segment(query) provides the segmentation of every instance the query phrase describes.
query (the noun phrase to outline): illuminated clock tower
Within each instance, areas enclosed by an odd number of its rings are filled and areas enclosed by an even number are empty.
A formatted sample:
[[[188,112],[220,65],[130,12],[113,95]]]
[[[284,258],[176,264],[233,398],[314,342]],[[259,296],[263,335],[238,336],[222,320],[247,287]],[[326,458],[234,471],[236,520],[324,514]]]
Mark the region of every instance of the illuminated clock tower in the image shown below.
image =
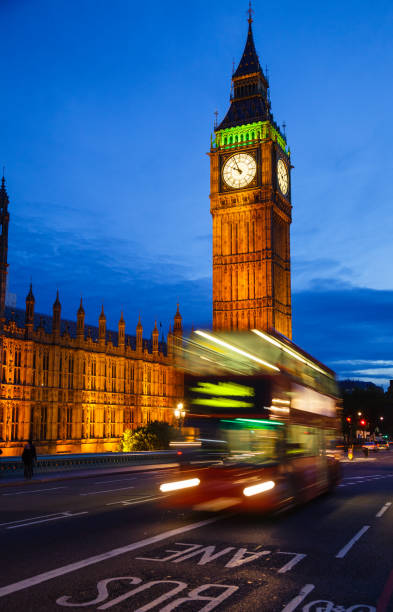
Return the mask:
[[[248,34],[243,56],[232,78],[231,105],[223,121],[215,127],[215,135],[210,153],[211,167],[211,212],[213,220],[213,326],[215,330],[239,330],[250,329],[275,330],[291,339],[290,225],[291,221],[291,208],[290,155],[285,136],[275,122],[271,113],[267,79],[260,65],[254,44],[250,11]]]

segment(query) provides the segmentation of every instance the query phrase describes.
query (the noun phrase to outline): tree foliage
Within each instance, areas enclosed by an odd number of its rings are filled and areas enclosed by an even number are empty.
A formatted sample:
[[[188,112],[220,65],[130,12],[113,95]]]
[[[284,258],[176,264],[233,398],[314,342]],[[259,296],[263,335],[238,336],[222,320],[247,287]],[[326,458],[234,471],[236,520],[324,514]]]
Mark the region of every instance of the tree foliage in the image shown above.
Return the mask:
[[[139,451],[164,450],[168,449],[170,441],[174,438],[174,429],[170,424],[163,422],[155,421],[145,426],[140,427],[135,430],[128,429],[124,431],[120,444],[120,450],[124,452]]]

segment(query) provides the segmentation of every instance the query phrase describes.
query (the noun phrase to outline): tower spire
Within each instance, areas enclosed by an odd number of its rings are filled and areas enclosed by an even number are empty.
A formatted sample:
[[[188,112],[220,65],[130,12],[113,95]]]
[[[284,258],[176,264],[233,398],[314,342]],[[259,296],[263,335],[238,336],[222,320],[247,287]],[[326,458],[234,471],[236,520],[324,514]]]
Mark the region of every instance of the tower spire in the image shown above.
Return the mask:
[[[270,118],[268,95],[269,84],[260,64],[254,41],[252,27],[252,18],[253,10],[250,3],[248,12],[248,30],[246,42],[242,56],[236,70],[233,70],[231,92],[231,105],[223,121],[216,127],[215,132],[229,128],[269,120]]]
[[[249,0],[249,7],[247,11],[248,15],[249,15],[248,20],[248,22],[251,26],[251,24],[253,21],[252,15],[254,12],[253,8],[252,10],[252,5],[251,0]]]

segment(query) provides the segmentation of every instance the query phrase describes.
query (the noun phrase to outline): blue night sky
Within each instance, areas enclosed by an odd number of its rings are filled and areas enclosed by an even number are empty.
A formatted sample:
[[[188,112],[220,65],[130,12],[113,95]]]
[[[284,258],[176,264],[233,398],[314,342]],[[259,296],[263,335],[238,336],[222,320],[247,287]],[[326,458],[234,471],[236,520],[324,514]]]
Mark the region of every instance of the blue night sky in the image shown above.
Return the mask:
[[[241,58],[247,31],[246,1],[138,2],[131,0],[0,0],[1,39],[0,162],[5,165],[11,217],[9,240],[9,291],[17,295],[17,307],[23,307],[31,276],[38,312],[50,313],[58,286],[64,317],[74,319],[82,294],[88,323],[96,324],[103,301],[109,327],[115,328],[123,308],[128,333],[134,333],[139,311],[147,337],[157,318],[166,332],[179,302],[185,325],[211,326],[211,219],[209,209],[209,149],[215,109],[222,119],[228,108],[232,62]],[[392,192],[393,6],[391,1],[270,2],[254,1],[254,37],[262,65],[269,68],[273,112],[277,123],[286,122],[294,169],[292,174],[293,220],[291,238],[294,341],[344,376],[384,383],[393,377],[393,240]]]

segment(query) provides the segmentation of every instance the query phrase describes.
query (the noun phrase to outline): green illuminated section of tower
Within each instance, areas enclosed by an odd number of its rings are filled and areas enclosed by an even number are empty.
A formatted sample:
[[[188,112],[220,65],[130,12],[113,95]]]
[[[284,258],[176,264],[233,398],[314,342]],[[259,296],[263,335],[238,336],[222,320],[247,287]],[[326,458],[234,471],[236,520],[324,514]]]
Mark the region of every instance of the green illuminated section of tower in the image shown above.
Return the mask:
[[[215,131],[215,137],[212,141],[212,148],[221,148],[228,149],[251,145],[258,141],[270,139],[277,143],[285,154],[290,156],[290,150],[284,137],[269,121],[260,121],[253,123],[231,127]]]

